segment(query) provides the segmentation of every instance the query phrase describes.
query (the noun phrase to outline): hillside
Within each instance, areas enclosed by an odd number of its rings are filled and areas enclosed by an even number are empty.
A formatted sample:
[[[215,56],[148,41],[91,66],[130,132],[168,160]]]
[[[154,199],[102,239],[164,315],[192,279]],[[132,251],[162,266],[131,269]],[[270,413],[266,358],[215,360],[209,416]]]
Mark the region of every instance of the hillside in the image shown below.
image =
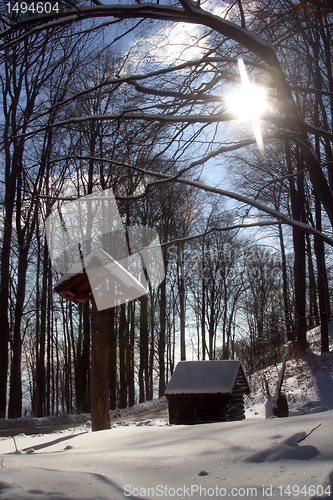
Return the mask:
[[[329,324],[330,348],[331,352],[320,356],[320,326],[308,332],[307,337],[309,346],[306,352],[301,354],[286,346],[287,357],[284,380],[282,390],[286,395],[291,416],[321,412],[326,410],[333,409],[333,324],[332,320]],[[252,394],[246,399],[246,418],[265,418],[266,391],[265,386],[265,378],[269,382],[270,394],[274,393],[276,383],[282,364],[280,363],[275,366],[271,366],[254,374],[250,380]]]

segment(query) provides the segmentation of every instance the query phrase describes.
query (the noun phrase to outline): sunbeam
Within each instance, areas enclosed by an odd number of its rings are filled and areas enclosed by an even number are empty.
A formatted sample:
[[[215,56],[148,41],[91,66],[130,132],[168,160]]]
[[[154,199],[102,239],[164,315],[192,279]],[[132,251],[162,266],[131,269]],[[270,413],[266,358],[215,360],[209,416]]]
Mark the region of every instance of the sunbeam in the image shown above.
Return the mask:
[[[243,59],[239,57],[238,64],[243,87],[237,92],[226,96],[227,103],[230,111],[236,115],[239,120],[252,122],[253,130],[259,150],[263,155],[264,151],[263,141],[259,121],[260,116],[265,112],[267,106],[266,99],[266,90],[262,87],[256,85],[250,82],[248,76]]]

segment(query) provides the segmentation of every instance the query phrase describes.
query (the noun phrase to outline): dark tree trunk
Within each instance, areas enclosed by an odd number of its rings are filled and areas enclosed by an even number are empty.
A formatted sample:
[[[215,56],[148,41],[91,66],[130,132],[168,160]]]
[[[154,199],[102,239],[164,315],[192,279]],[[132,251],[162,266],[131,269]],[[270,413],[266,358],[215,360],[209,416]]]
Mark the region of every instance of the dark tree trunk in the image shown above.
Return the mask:
[[[314,242],[317,264],[317,277],[319,301],[321,331],[321,352],[329,352],[328,318],[329,316],[327,308],[327,303],[329,300],[329,295],[327,281],[327,275],[325,261],[325,253],[323,241],[316,237],[315,236]],[[321,218],[321,205],[318,196],[315,196],[316,226],[318,230],[322,231]]]
[[[292,324],[290,307],[289,305],[290,299],[288,291],[288,282],[287,273],[286,258],[282,226],[279,224],[279,236],[281,255],[282,276],[283,284],[283,297],[284,309],[285,323],[287,339],[289,341],[294,341]]]
[[[22,343],[21,336],[21,323],[23,312],[25,294],[28,251],[27,246],[24,249],[20,251],[18,269],[18,280],[16,302],[15,311],[14,330],[12,352],[10,386],[10,394],[8,410],[8,418],[18,418],[22,416],[22,392],[21,369],[21,347]]]
[[[53,326],[52,319],[53,312],[52,295],[52,278],[51,267],[49,263],[48,268],[48,279],[47,308],[47,362],[46,379],[47,383],[46,388],[46,414],[50,416],[51,408],[51,367],[52,363],[51,358],[51,351],[53,343],[52,338],[52,330]]]
[[[72,306],[72,302],[66,302],[66,325],[65,334],[67,338],[66,346],[67,346],[66,362],[65,366],[66,372],[66,396],[65,400],[66,404],[66,410],[68,414],[72,414],[72,343],[71,326]]]
[[[306,349],[306,285],[305,244],[304,232],[294,227],[293,228],[294,264],[295,307],[296,323],[296,336],[298,348],[302,351]],[[294,219],[299,221],[304,222],[304,196],[303,173],[297,175],[297,190],[295,186],[293,177],[289,177],[292,214]],[[286,151],[286,156],[289,175],[293,173],[289,149],[287,144]],[[297,169],[299,173],[302,169],[300,153],[298,154],[297,163]]]
[[[309,284],[309,322],[308,326],[310,330],[311,329],[319,324],[319,314],[317,302],[317,290],[314,271],[311,244],[309,235],[306,235],[306,249],[308,266]]]
[[[163,397],[165,390],[165,358],[166,336],[166,279],[160,284],[160,332],[158,348],[159,370],[159,397]]]
[[[180,342],[181,360],[186,360],[186,352],[185,329],[185,289],[184,270],[183,251],[181,251],[180,256],[177,261],[178,287],[179,300],[180,312]],[[180,249],[183,250],[183,247]]]
[[[1,324],[0,335],[0,418],[6,418],[6,402],[7,386],[8,364],[8,351],[9,333],[8,310],[9,286],[9,260],[10,240],[11,236],[9,234],[9,246],[6,240],[8,240],[8,231],[4,230],[3,245],[1,259],[1,278],[0,301],[0,320]],[[5,219],[5,229],[8,224],[7,217]]]
[[[75,382],[76,406],[76,413],[82,413],[82,406],[83,394],[81,382],[81,356],[83,340],[83,318],[82,320],[83,312],[83,304],[80,304],[79,319],[78,335],[77,342],[77,352],[75,370],[75,374],[74,378]]]
[[[294,271],[296,311],[297,344],[299,349],[303,352],[306,348],[306,319],[305,312],[306,314],[305,305],[306,298],[305,261],[305,248],[304,233],[296,229],[293,230],[294,253],[295,257],[294,266]]]
[[[82,317],[81,325],[83,330],[79,332],[79,340],[77,348],[77,363],[75,376],[76,390],[76,405],[78,413],[86,413],[90,412],[89,376],[90,364],[90,327],[89,306],[88,302],[82,305],[81,313]]]
[[[328,322],[330,315],[330,299],[325,259],[325,253],[324,242],[315,236],[314,244],[317,266],[317,280],[319,303],[319,309],[321,329],[321,352],[329,352],[329,345]],[[327,59],[328,69],[331,70],[331,58],[327,57],[330,53],[330,44],[327,44],[327,40],[324,29],[315,33],[315,39],[313,42],[313,49],[316,59],[319,53],[321,44],[320,39],[321,35],[324,42],[326,55]],[[322,96],[316,95],[315,99],[314,118],[315,125],[320,126],[319,112],[320,108],[322,112],[322,117],[326,128],[328,129],[326,110],[323,104]],[[321,202],[317,192],[315,190],[315,205],[316,229],[322,232],[322,215]],[[322,89],[322,76],[320,67],[316,64],[315,71],[315,85],[317,89]],[[319,161],[321,157],[321,147],[319,137],[315,138],[316,153]],[[328,162],[332,160],[332,152],[331,145],[326,144],[326,154]],[[329,171],[329,184],[332,189],[332,167]],[[333,105],[331,101],[331,110],[333,113]],[[331,72],[329,78],[332,78]]]
[[[132,356],[133,352],[130,340],[131,310],[132,302],[127,303],[127,318],[125,334],[125,342],[126,354],[125,353],[126,362],[126,406],[132,406],[129,402],[129,395],[131,382],[130,377],[131,379],[132,365]]]
[[[115,325],[115,317],[116,311],[114,307],[109,310],[109,348],[108,346],[109,360],[108,374],[109,380],[110,404],[110,409],[117,409],[117,331]]]
[[[134,353],[135,331],[135,302],[133,301],[129,303],[130,328],[130,333],[128,350],[129,364],[129,369],[128,378],[129,376],[128,384],[128,388],[129,406],[133,406],[135,403],[135,385],[134,374],[135,376],[134,369]]]
[[[91,358],[91,407],[92,431],[104,430],[110,428],[109,402],[108,377],[108,330],[109,310],[98,311],[94,299],[92,305],[92,335]]]
[[[206,356],[206,322],[205,318],[206,312],[205,294],[206,296],[205,289],[205,280],[203,276],[202,281],[202,296],[201,317],[201,324],[202,344],[202,360],[205,360]]]
[[[10,261],[10,252],[12,233],[12,226],[16,187],[16,168],[11,168],[11,163],[9,146],[5,147],[6,159],[5,175],[6,183],[6,188],[4,208],[5,211],[3,225],[1,260],[0,311],[0,322],[1,326],[0,331],[0,416],[5,418],[6,414],[6,401],[7,387],[8,365],[9,320],[8,319],[9,293]],[[14,151],[12,164],[17,163],[18,150],[16,148],[16,155]],[[9,134],[8,129],[4,132]]]
[[[148,352],[148,375],[146,379],[146,400],[148,401],[153,399],[153,375],[154,369],[155,347],[155,332],[154,309],[154,301],[153,294],[151,294],[150,299],[150,338]]]
[[[43,264],[42,286],[41,297],[41,316],[40,333],[38,345],[38,349],[36,359],[36,384],[35,391],[36,395],[35,399],[36,403],[36,416],[41,417],[45,415],[45,390],[46,386],[45,371],[45,350],[46,328],[46,314],[47,292],[48,270],[48,251],[46,241],[44,241]]]
[[[119,335],[119,359],[120,381],[120,408],[127,408],[127,391],[126,368],[126,348],[128,331],[128,327],[126,319],[125,304],[121,304],[120,309]]]
[[[214,310],[212,306],[210,311],[209,318],[208,331],[209,339],[209,359],[212,360],[214,359],[214,346],[213,348],[214,342],[214,333],[215,335],[214,328]],[[212,305],[214,302],[214,296],[213,294],[211,298],[212,300]]]
[[[141,301],[140,320],[140,356],[139,379],[139,403],[144,402],[146,399],[145,387],[146,387],[145,381],[148,376],[148,300],[147,296],[142,296],[140,300]]]

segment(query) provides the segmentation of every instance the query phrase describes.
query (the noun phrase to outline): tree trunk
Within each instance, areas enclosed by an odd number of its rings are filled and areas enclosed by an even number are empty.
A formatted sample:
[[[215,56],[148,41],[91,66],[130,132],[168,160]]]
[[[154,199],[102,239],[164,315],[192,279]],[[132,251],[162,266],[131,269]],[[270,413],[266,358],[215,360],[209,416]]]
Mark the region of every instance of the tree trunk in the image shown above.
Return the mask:
[[[185,289],[184,270],[183,247],[182,245],[181,249],[181,253],[179,258],[177,261],[178,287],[179,298],[180,312],[180,348],[181,360],[186,360],[186,352],[185,329]]]
[[[109,358],[108,373],[109,381],[110,403],[110,409],[117,409],[117,331],[115,325],[115,315],[116,311],[114,307],[109,310],[109,343],[108,348]]]
[[[296,323],[296,335],[298,348],[303,352],[306,348],[306,283],[305,274],[306,270],[305,261],[305,240],[303,231],[293,227],[294,264],[295,307]],[[300,172],[297,178],[297,191],[295,186],[293,177],[289,177],[289,181],[290,189],[292,214],[294,219],[300,221],[305,222],[304,217],[304,187],[303,183],[304,175]],[[286,157],[289,175],[293,173],[289,148],[287,144],[286,149]],[[300,162],[301,158],[299,153],[297,160],[297,170],[300,171],[303,167]]]
[[[90,357],[90,327],[89,306],[88,302],[82,305],[81,313],[82,319],[80,323],[82,331],[79,332],[79,340],[77,348],[77,363],[75,376],[76,388],[76,407],[78,413],[86,413],[90,412],[89,383]]]
[[[125,304],[121,304],[120,307],[119,337],[119,358],[120,380],[120,408],[127,408],[127,391],[126,368],[126,346],[128,327],[126,319],[125,308]]]
[[[108,324],[109,310],[98,311],[94,299],[92,305],[92,335],[91,358],[91,409],[92,431],[110,429],[109,401],[108,380]]]
[[[133,351],[131,343],[130,338],[132,332],[130,334],[130,327],[132,331],[131,317],[131,308],[134,302],[129,302],[127,305],[127,317],[125,337],[126,357],[126,406],[131,406],[129,399],[131,380],[132,370],[133,366],[132,363]]]
[[[321,352],[329,352],[328,318],[327,302],[329,298],[327,282],[327,277],[325,261],[325,253],[323,241],[315,237],[314,242],[317,264],[317,277],[319,301],[321,331]],[[315,196],[316,224],[317,229],[322,230],[321,223],[321,205],[318,196]]]
[[[321,352],[329,352],[329,345],[328,322],[330,315],[330,299],[325,260],[325,253],[324,242],[315,237],[314,244],[317,266],[317,281],[319,301],[319,309],[321,329]],[[327,44],[327,40],[324,34],[324,30],[320,30],[320,32],[316,32],[313,47],[314,55],[318,57],[321,45],[320,38],[320,34],[323,38],[328,65],[328,69],[331,70],[331,58],[327,57],[330,53],[330,44]],[[327,128],[327,121],[326,110],[321,96],[315,95],[314,121],[316,126],[320,126],[319,112],[321,108],[322,111],[322,118]],[[316,229],[322,232],[322,217],[321,202],[317,192],[315,192],[315,205]],[[315,68],[315,84],[316,88],[321,89],[323,84],[321,70],[318,63]],[[321,146],[319,138],[315,137],[315,148],[318,159],[321,160]],[[332,161],[332,150],[330,144],[326,144],[326,157],[328,161]],[[332,190],[332,168],[329,169],[329,183]],[[331,101],[331,110],[333,114],[333,105]],[[329,78],[332,77],[331,71]]]
[[[135,378],[134,367],[134,354],[135,332],[135,302],[133,301],[129,303],[130,325],[130,334],[128,350],[129,350],[129,372],[128,376],[129,376],[128,387],[129,395],[128,393],[129,401],[129,406],[134,406],[135,402],[135,381],[134,376]]]
[[[5,212],[3,224],[3,228],[1,260],[0,310],[0,321],[1,325],[0,332],[0,416],[5,419],[6,413],[6,401],[7,387],[8,365],[9,320],[8,319],[10,265],[10,252],[12,233],[12,225],[16,185],[16,173],[10,171],[11,162],[9,148],[6,148],[6,175],[5,173],[6,185],[5,201],[4,208]],[[15,156],[14,153],[13,162]]]
[[[294,341],[293,334],[292,322],[291,317],[291,312],[289,302],[290,300],[288,290],[288,282],[287,273],[286,258],[284,241],[283,234],[283,230],[281,225],[279,225],[279,236],[281,255],[282,276],[283,286],[283,297],[284,309],[285,323],[287,339],[289,341]]]
[[[45,414],[45,349],[46,329],[46,313],[47,290],[48,268],[48,251],[46,241],[44,241],[43,264],[43,276],[42,280],[41,303],[40,307],[42,312],[41,317],[39,344],[36,359],[36,385],[35,389],[36,395],[35,399],[36,403],[36,417],[43,417]]]
[[[28,248],[25,247],[20,251],[18,269],[18,279],[16,300],[15,313],[14,327],[13,344],[11,365],[10,394],[8,410],[8,418],[18,418],[22,416],[22,391],[21,368],[21,348],[22,344],[21,335],[21,324],[23,312],[25,294],[26,284],[27,261],[28,255]]]
[[[145,387],[145,382],[148,375],[148,300],[147,296],[142,296],[140,300],[141,300],[140,320],[140,356],[139,379],[139,401],[140,403],[144,402],[146,398]]]
[[[53,326],[52,319],[53,313],[52,292],[52,276],[51,267],[49,261],[48,268],[48,279],[47,308],[47,362],[46,379],[47,383],[46,388],[46,414],[49,415],[51,414],[51,375],[52,371],[51,369],[52,365],[51,356],[51,352],[53,344],[52,335]]]
[[[155,347],[155,332],[154,309],[154,302],[153,293],[151,293],[150,298],[150,335],[148,351],[148,375],[146,379],[146,397],[147,401],[152,400],[153,398],[153,387],[154,369]]]
[[[310,330],[311,329],[319,324],[319,315],[317,303],[317,290],[314,271],[312,252],[310,239],[309,235],[306,235],[306,250],[308,266],[308,271],[309,287],[308,285],[309,293],[309,322],[308,326]]]
[[[158,349],[159,369],[159,397],[164,396],[165,388],[165,355],[166,333],[166,279],[160,284],[160,332]]]
[[[206,301],[205,303],[206,298],[206,294],[205,290],[206,288],[206,284],[205,279],[203,275],[205,273],[202,273],[202,278],[201,282],[202,288],[202,295],[201,316],[201,323],[202,345],[202,360],[205,360],[206,356]],[[202,252],[203,260],[204,258],[204,247]],[[203,270],[204,268],[204,260],[203,261]]]
[[[297,229],[293,229],[294,255],[295,255],[294,268],[295,293],[296,307],[296,316],[297,342],[298,348],[303,352],[306,348],[306,323],[305,308],[306,294],[305,265],[305,250],[304,233]]]

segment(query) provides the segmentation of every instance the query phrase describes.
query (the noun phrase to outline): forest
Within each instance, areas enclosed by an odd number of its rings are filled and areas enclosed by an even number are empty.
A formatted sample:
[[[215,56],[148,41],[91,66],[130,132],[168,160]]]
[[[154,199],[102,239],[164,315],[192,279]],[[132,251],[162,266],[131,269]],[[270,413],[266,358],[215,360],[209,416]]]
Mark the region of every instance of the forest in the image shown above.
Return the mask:
[[[166,277],[156,289],[147,279],[147,295],[103,311],[103,350],[106,366],[104,374],[109,409],[124,408],[162,395],[179,359],[240,359],[250,377],[252,372],[281,360],[286,342],[296,351],[307,349],[306,330],[321,324],[321,351],[328,352],[328,322],[331,318],[333,221],[333,10],[330,0],[197,0],[166,0],[146,2],[85,0],[38,2],[30,1],[1,4],[0,77],[1,86],[0,195],[1,202],[0,325],[0,418],[91,412],[93,302],[65,300],[53,290],[62,277],[50,259],[45,230],[45,219],[71,201],[112,188],[124,227],[145,225],[158,231]],[[228,96],[243,85],[244,67],[250,82],[265,89],[267,106],[257,119],[241,118],[228,106]]]

